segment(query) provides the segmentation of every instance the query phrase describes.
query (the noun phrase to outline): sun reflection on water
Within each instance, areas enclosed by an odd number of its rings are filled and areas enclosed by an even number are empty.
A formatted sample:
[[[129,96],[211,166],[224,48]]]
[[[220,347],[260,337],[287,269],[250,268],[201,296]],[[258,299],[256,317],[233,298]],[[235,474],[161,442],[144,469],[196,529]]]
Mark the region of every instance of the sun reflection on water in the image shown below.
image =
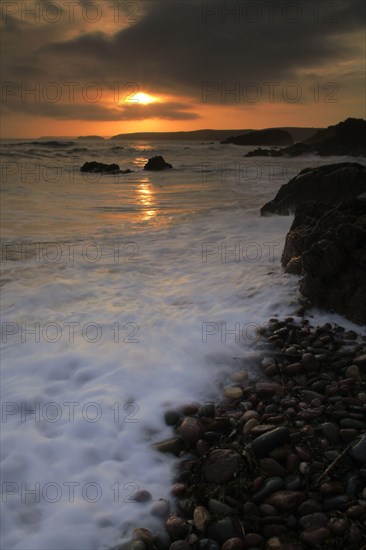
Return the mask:
[[[137,202],[143,206],[142,213],[142,220],[144,221],[149,220],[154,217],[157,213],[155,206],[155,195],[148,177],[141,179],[136,189],[137,193]]]

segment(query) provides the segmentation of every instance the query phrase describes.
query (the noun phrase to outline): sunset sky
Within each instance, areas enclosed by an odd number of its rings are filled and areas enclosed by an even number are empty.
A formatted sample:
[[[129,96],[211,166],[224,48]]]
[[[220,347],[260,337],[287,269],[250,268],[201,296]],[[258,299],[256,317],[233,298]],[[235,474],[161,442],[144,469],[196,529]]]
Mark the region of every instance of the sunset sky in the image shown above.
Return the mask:
[[[256,1],[142,0],[73,0],[1,1],[2,47],[2,137],[74,136],[92,134],[107,136],[125,132],[193,130],[203,128],[261,128],[277,126],[327,126],[351,116],[365,118],[365,2],[357,0]]]

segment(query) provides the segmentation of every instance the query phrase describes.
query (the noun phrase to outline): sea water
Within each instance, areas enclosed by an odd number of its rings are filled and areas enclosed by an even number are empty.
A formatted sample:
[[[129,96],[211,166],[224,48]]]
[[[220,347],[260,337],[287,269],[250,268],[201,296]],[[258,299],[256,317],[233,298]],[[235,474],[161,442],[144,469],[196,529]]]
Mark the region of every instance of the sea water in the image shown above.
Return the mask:
[[[2,479],[2,548],[25,550],[100,550],[110,548],[125,540],[136,525],[162,531],[163,521],[149,513],[161,498],[174,503],[169,494],[176,458],[155,452],[153,444],[173,435],[164,422],[164,412],[188,402],[215,399],[230,382],[230,373],[239,368],[249,368],[251,378],[257,375],[248,358],[258,342],[257,328],[273,316],[293,315],[297,307],[298,278],[282,272],[279,258],[293,217],[259,217],[260,206],[273,198],[279,187],[302,169],[326,163],[317,157],[285,158],[244,158],[248,148],[216,143],[170,142],[82,141],[84,140],[8,140],[2,144],[2,337],[2,438],[1,457]],[[117,164],[133,173],[122,175],[81,174],[80,166],[90,160]],[[151,173],[142,169],[148,158],[160,154],[174,169]],[[313,310],[313,322],[331,320],[351,325],[341,318]],[[140,490],[149,490],[153,499],[143,504],[133,498]]]

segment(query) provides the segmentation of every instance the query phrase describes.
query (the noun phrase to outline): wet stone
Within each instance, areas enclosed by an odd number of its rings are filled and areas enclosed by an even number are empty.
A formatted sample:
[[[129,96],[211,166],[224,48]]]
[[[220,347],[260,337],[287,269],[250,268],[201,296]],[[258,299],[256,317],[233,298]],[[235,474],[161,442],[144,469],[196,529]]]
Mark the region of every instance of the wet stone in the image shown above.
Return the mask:
[[[170,453],[175,454],[177,457],[182,450],[183,450],[184,446],[184,440],[180,437],[174,437],[154,444],[154,448],[158,451],[164,453]]]
[[[328,526],[334,535],[339,536],[343,535],[346,531],[348,526],[348,522],[346,518],[342,517],[334,517],[329,520]]]
[[[222,544],[229,539],[234,537],[234,531],[232,522],[230,518],[223,518],[218,520],[211,523],[208,529],[207,533],[209,537],[213,539]]]
[[[326,526],[328,522],[327,516],[325,514],[319,513],[315,513],[313,514],[309,514],[301,517],[300,522],[300,526],[305,530],[311,530]]]
[[[215,415],[215,404],[211,402],[206,402],[199,408],[198,412],[198,416],[203,417],[213,418]]]
[[[305,497],[303,493],[299,491],[282,490],[274,493],[268,498],[267,497],[267,502],[272,505],[276,508],[281,511],[288,511],[295,508],[305,500]]]
[[[310,514],[323,511],[322,510],[322,505],[318,502],[312,499],[307,499],[301,504],[299,506],[297,510],[299,515],[301,516]]]
[[[144,502],[150,501],[152,498],[152,496],[150,492],[146,490],[140,490],[135,493],[133,497],[134,497],[134,501],[143,503]]]
[[[204,461],[202,470],[207,482],[219,483],[223,483],[233,478],[241,466],[242,460],[239,454],[234,451],[227,449],[217,449],[212,451],[211,451]]]
[[[188,443],[193,443],[191,444],[197,443],[198,440],[202,438],[203,432],[202,426],[199,418],[187,416],[183,421],[177,430],[177,433]]]
[[[343,428],[361,430],[365,430],[366,428],[366,422],[359,420],[351,418],[345,418],[340,421],[340,426]]]
[[[152,550],[154,546],[154,538],[152,532],[147,529],[141,528],[137,528],[133,530],[132,537],[133,540],[139,540],[143,542],[148,550]]]
[[[243,396],[243,392],[241,388],[237,386],[233,386],[225,389],[224,392],[225,397],[231,400],[235,400],[239,399]]]
[[[205,538],[199,540],[199,546],[200,550],[220,550],[220,548],[219,544],[215,541],[211,539]]]
[[[342,507],[349,502],[349,498],[347,495],[343,494],[344,495],[339,495],[332,497],[327,498],[323,500],[323,506],[325,511],[329,511],[338,509],[338,508]]]
[[[214,499],[209,499],[208,504],[208,508],[210,512],[214,515],[228,515],[232,514],[233,510],[231,507],[226,504],[221,502],[221,501]]]
[[[359,355],[358,357],[354,358],[353,363],[358,366],[362,367],[366,367],[366,354],[362,354],[364,355]]]
[[[185,537],[188,531],[188,525],[186,521],[182,518],[178,516],[174,515],[168,518],[165,524],[165,529],[172,540],[173,541],[181,539]]]
[[[244,543],[242,539],[235,537],[229,539],[222,545],[221,550],[243,550],[244,548]]]
[[[206,529],[211,517],[209,512],[205,507],[201,506],[197,506],[194,510],[193,515],[193,520],[195,527],[198,531],[203,533]]]
[[[261,502],[270,495],[284,486],[284,480],[280,477],[276,476],[267,479],[262,487],[252,497],[253,503],[259,503]]]
[[[287,474],[285,469],[279,462],[272,458],[264,458],[260,460],[260,465],[263,470],[268,474],[272,475],[273,476],[278,476],[283,477]]]
[[[244,538],[245,548],[248,548],[261,547],[264,541],[264,537],[258,534],[254,533],[247,533]]]
[[[308,531],[304,531],[301,535],[301,540],[306,544],[312,547],[316,548],[322,545],[331,535],[331,530],[326,527],[322,527],[320,528]]]
[[[255,453],[258,457],[264,457],[268,455],[270,451],[286,442],[289,437],[289,432],[288,428],[284,427],[279,427],[257,437],[252,443],[253,449]]]

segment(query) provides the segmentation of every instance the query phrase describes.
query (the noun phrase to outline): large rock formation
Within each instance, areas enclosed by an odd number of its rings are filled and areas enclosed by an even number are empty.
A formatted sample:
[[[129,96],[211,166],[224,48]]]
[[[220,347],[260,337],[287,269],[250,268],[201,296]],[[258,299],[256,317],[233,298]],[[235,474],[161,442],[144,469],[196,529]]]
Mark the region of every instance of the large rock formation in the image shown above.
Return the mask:
[[[340,204],[337,208],[311,201],[304,203],[297,209],[293,223],[287,236],[281,260],[286,272],[301,274],[300,291],[313,305],[342,314],[354,322],[366,324],[366,198],[359,198]]]
[[[348,118],[348,119],[335,125],[322,130],[317,131],[314,135],[300,143],[295,144],[276,151],[259,149],[250,152],[245,156],[299,156],[303,154],[317,154],[321,156],[341,155],[358,156],[366,156],[366,121],[362,119]],[[263,143],[256,143],[256,145],[263,145]]]
[[[144,167],[144,170],[151,171],[158,171],[166,169],[172,169],[172,165],[166,162],[162,156],[156,156],[151,158],[150,158]]]
[[[283,215],[287,215],[293,212],[303,202],[309,200],[313,200],[329,204],[336,205],[346,200],[357,197],[361,194],[366,192],[366,167],[356,163],[340,163],[336,164],[325,165],[315,168],[308,168],[303,170],[286,184],[282,185],[274,199],[264,205],[261,209],[261,215],[278,214]]]
[[[115,174],[122,174],[131,173],[131,170],[127,169],[128,170],[120,170],[119,165],[114,163],[110,164],[107,164],[94,161],[89,162],[85,162],[83,166],[81,167],[80,171],[84,173],[101,173],[114,175]]]
[[[269,129],[263,130],[254,131],[241,135],[228,138],[220,142],[224,144],[247,145],[252,145],[283,146],[289,145],[293,144],[293,139],[291,135],[288,131],[280,129]]]

